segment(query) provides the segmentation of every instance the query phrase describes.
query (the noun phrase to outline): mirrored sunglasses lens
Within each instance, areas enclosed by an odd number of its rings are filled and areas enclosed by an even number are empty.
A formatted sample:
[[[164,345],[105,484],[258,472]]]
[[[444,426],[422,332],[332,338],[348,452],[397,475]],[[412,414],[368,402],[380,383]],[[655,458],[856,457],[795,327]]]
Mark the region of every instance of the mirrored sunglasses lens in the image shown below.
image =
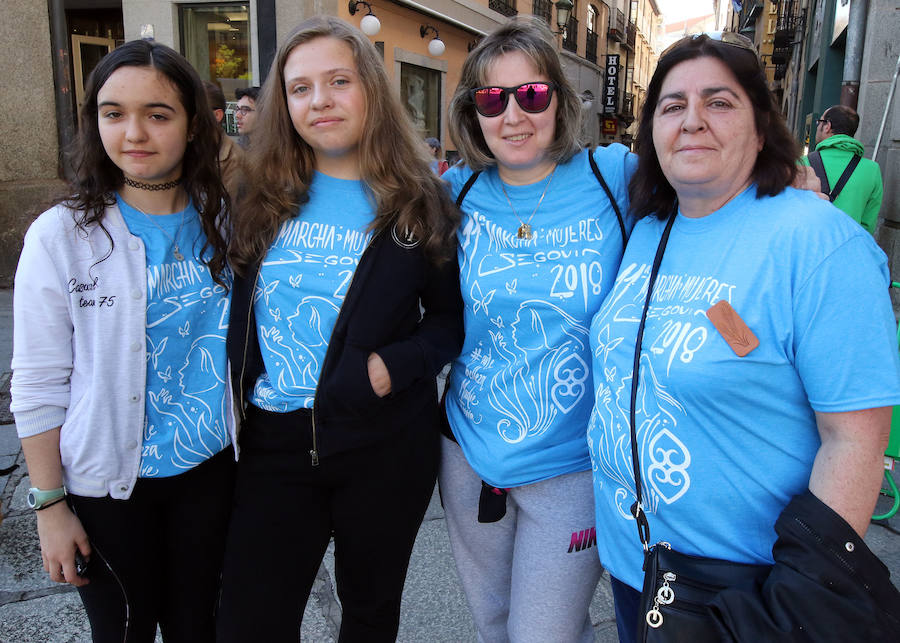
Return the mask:
[[[504,111],[506,104],[506,94],[501,87],[489,87],[478,89],[475,93],[475,102],[477,110],[484,116],[489,117],[499,115]]]
[[[551,87],[545,83],[530,83],[521,86],[516,89],[516,98],[521,108],[525,111],[534,113],[543,111],[548,107],[551,97]]]

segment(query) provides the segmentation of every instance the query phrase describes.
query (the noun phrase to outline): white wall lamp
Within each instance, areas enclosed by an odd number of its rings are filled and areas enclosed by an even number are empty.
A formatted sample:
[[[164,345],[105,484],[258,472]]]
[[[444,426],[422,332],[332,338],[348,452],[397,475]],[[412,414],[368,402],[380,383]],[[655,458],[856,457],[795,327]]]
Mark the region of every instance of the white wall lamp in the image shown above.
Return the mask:
[[[572,10],[574,6],[571,0],[559,0],[553,4],[555,4],[557,11],[556,23],[559,30],[553,33],[560,34],[564,34],[568,25]]]
[[[370,3],[363,0],[349,0],[349,12],[351,16],[355,15],[358,10],[358,5],[364,5],[368,12],[360,21],[360,28],[363,33],[369,36],[374,36],[380,31],[381,25],[380,20],[374,15],[372,7]]]
[[[435,57],[441,56],[445,50],[445,46],[444,41],[440,40],[438,31],[433,25],[420,25],[420,36],[424,39],[429,32],[434,32],[434,38],[428,43],[428,50],[431,55]]]

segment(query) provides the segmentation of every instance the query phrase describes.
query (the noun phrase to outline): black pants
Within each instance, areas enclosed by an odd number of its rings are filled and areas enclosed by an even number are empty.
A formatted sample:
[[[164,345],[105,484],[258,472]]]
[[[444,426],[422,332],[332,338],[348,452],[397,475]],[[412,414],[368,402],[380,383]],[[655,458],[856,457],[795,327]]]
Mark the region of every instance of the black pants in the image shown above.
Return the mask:
[[[154,642],[158,623],[165,642],[214,642],[214,612],[234,479],[233,449],[227,448],[211,459],[178,476],[154,479],[138,479],[128,500],[68,495],[70,504],[82,523],[91,541],[92,553],[87,572],[90,583],[78,589],[91,625],[93,643]]]
[[[342,607],[341,642],[395,641],[399,624],[401,596],[412,548],[435,484],[438,460],[438,433],[435,427],[412,426],[387,442],[322,458],[315,468],[310,461],[310,414],[306,410],[285,414],[269,413],[253,408],[241,432],[241,451],[232,516],[228,536],[217,625],[218,642],[264,641],[271,643],[298,642],[303,612],[330,538],[334,537],[336,585]]]

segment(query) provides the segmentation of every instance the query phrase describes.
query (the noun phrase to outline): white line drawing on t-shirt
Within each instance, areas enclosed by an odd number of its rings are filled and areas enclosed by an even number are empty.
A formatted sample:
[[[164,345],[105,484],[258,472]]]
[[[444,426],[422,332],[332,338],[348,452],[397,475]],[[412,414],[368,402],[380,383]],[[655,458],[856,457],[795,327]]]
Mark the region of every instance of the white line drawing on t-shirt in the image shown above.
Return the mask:
[[[323,297],[307,296],[301,300],[294,313],[286,318],[291,335],[288,339],[283,336],[278,326],[260,326],[260,339],[265,349],[277,357],[278,373],[268,373],[270,381],[277,380],[277,389],[284,395],[289,397],[312,395],[315,391],[320,368],[315,349],[327,346],[330,333],[323,330],[323,320],[328,318],[329,308],[336,317],[339,310],[334,302]],[[312,338],[300,334],[300,328],[313,330]]]
[[[501,331],[490,332],[496,356],[505,363],[490,380],[489,403],[502,416],[496,425],[500,436],[509,443],[519,443],[527,437],[541,435],[551,426],[559,413],[567,414],[576,406],[586,392],[589,369],[581,355],[587,346],[588,330],[558,306],[542,300],[532,299],[521,303],[511,325],[511,347]]]

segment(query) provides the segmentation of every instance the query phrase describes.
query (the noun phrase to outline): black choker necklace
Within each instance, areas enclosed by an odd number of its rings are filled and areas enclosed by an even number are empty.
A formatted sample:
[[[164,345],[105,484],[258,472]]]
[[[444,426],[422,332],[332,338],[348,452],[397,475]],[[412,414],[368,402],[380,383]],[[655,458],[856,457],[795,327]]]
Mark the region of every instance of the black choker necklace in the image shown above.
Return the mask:
[[[144,182],[135,181],[127,177],[124,177],[124,183],[129,186],[134,188],[151,191],[165,191],[177,187],[181,182],[182,178],[167,182],[158,184],[142,183]]]

